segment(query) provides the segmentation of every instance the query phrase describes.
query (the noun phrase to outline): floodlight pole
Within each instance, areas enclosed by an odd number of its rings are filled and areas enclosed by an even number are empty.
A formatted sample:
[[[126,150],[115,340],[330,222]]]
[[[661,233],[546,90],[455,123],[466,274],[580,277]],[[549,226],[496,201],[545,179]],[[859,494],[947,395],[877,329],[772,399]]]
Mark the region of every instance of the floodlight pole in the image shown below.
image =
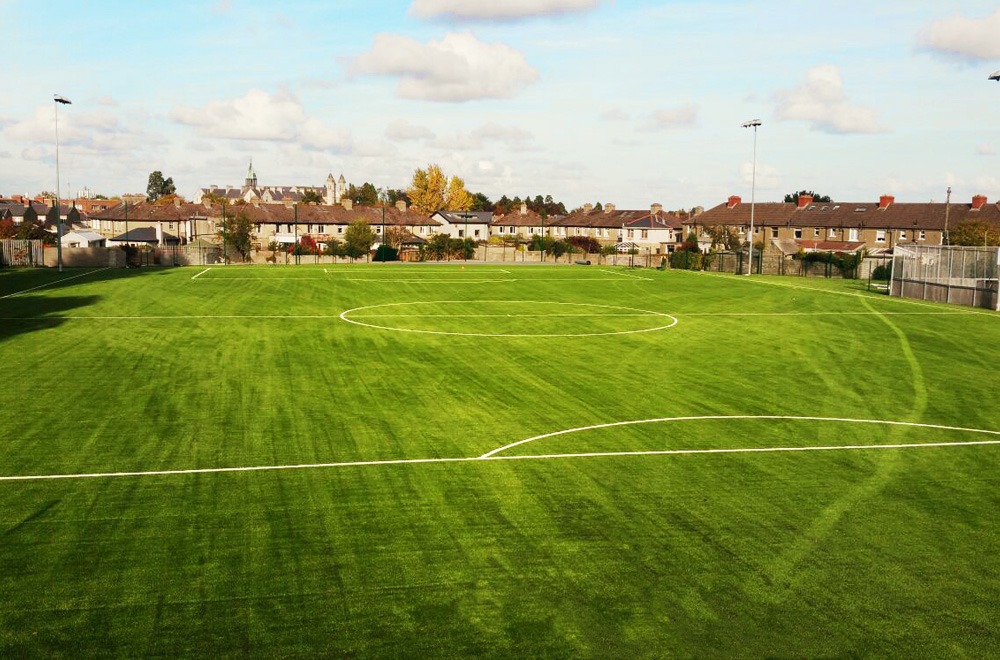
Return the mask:
[[[55,110],[55,125],[56,167],[57,181],[55,206],[57,230],[57,255],[58,271],[62,272],[63,268],[62,253],[62,231],[60,193],[59,141],[58,130],[58,105],[71,105],[71,101],[64,97],[54,93],[53,97]]]
[[[753,235],[755,215],[755,189],[756,167],[757,133],[757,129],[762,123],[760,119],[753,119],[742,124],[742,128],[753,128],[754,133],[753,144],[752,178],[750,223],[748,235],[748,255],[747,276],[751,275],[752,269],[753,245]]]

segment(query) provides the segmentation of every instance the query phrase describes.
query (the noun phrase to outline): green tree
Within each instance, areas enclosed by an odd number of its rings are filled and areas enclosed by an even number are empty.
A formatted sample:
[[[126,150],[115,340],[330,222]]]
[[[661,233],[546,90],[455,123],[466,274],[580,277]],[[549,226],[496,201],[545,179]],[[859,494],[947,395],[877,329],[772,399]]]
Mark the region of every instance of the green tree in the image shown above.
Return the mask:
[[[1000,245],[1000,226],[981,220],[973,220],[960,223],[953,229],[949,231],[948,243],[952,245],[965,246],[993,246]]]
[[[473,204],[469,210],[476,211],[494,211],[494,205],[490,198],[481,192],[477,192],[472,195],[473,199]]]
[[[219,235],[224,241],[226,253],[235,252],[245,261],[249,258],[252,243],[253,223],[245,210],[241,209],[233,215],[227,215],[221,224]]]
[[[344,234],[345,252],[346,256],[355,259],[363,255],[369,255],[372,246],[376,239],[375,233],[368,223],[362,220],[356,220],[349,225]]]
[[[318,205],[324,203],[325,201],[322,195],[320,195],[316,190],[309,189],[304,192],[301,201],[304,204],[314,203]]]
[[[802,190],[797,192],[786,194],[784,198],[784,203],[798,203],[799,196],[806,195],[811,196],[814,202],[823,203],[829,203],[833,201],[829,195],[818,195],[813,191]]]
[[[176,188],[171,177],[164,179],[162,171],[154,171],[149,174],[147,189],[147,201],[154,202],[162,196],[176,193]]]
[[[711,247],[713,250],[719,248],[731,251],[737,251],[741,249],[743,244],[738,231],[733,227],[726,225],[708,225],[703,228],[711,239]]]

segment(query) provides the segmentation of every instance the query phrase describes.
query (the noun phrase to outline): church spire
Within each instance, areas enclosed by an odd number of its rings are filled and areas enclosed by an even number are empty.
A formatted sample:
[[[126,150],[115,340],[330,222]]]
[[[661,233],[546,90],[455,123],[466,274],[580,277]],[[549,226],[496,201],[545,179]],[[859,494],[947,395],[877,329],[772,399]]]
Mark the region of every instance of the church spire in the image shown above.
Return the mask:
[[[257,187],[257,177],[254,171],[251,157],[248,169],[247,176],[245,180],[245,186],[255,188]]]

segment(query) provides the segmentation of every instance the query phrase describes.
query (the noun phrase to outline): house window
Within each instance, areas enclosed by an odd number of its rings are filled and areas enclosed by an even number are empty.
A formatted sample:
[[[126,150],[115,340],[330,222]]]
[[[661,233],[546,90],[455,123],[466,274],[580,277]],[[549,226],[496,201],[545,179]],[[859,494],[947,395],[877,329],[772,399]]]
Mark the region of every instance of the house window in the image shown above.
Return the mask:
[[[318,225],[317,228],[317,233],[322,234],[326,233],[326,230],[324,225]]]
[[[458,236],[459,238],[463,238],[464,236],[464,230],[460,229],[458,231]]]
[[[644,239],[648,239],[648,230],[645,230],[645,229],[641,231],[641,238]]]
[[[851,241],[858,241],[858,228],[852,228],[847,231],[849,235],[848,240]]]
[[[514,228],[515,227],[508,227],[508,232],[509,234],[513,234],[515,233]]]
[[[474,232],[474,236],[477,238],[481,237],[480,236],[480,231],[479,229],[475,229]]]
[[[907,234],[905,230],[901,230],[899,233],[899,241],[905,241],[907,238]]]
[[[800,228],[796,228],[792,231],[794,231],[794,238],[797,239],[801,239],[803,235],[802,229]]]
[[[877,243],[878,242],[884,243],[886,240],[886,230],[876,230],[876,235],[875,239]]]
[[[820,237],[820,229],[818,228],[814,228],[814,233],[813,231],[814,238],[816,238]]]
[[[419,229],[419,233],[422,234],[426,234],[426,232],[427,228],[425,226],[421,226]]]
[[[926,239],[926,233],[924,230],[920,230],[919,233],[919,240],[923,241],[924,240]]]
[[[627,229],[627,237],[630,239],[634,238],[634,231],[633,229],[629,229],[628,231]]]
[[[772,227],[771,230],[771,237],[774,238],[778,238],[779,234],[779,230],[778,227]]]
[[[343,234],[344,232],[344,227],[342,226],[338,226],[337,229],[337,234]]]
[[[828,235],[827,233],[828,238],[832,239],[836,238],[837,234],[837,230],[834,228],[829,228],[828,231]]]

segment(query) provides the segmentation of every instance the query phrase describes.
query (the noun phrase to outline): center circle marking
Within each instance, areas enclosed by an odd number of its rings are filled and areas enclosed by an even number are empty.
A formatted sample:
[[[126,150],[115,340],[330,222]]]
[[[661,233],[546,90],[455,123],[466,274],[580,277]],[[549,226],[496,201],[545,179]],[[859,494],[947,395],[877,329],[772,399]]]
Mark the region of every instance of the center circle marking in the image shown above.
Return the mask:
[[[401,332],[424,334],[477,337],[515,337],[522,338],[588,337],[635,334],[659,331],[674,327],[678,322],[678,318],[665,313],[635,308],[588,303],[575,303],[527,300],[448,300],[444,301],[425,301],[383,304],[358,307],[346,310],[339,315],[341,320],[364,327]],[[530,304],[596,308],[600,309],[624,311],[662,318],[670,321],[654,327],[619,331],[574,333],[479,333],[403,328],[364,322],[349,317],[352,313],[385,308],[426,305],[470,305],[472,304]],[[495,316],[511,318],[513,314],[498,314]]]

